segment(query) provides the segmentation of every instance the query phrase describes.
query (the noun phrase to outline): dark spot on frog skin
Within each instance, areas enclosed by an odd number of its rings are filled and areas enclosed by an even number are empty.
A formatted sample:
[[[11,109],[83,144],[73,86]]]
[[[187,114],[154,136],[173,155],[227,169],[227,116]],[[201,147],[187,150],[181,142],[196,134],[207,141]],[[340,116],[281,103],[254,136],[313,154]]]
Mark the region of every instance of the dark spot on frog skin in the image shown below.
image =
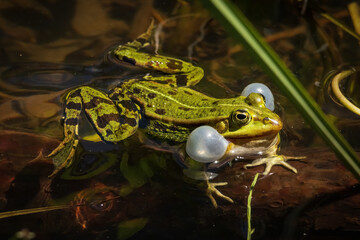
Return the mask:
[[[184,94],[185,93],[189,95],[193,95],[191,92],[184,90]]]
[[[208,101],[208,99],[201,99],[201,101]]]
[[[72,97],[81,97],[81,89],[78,89],[72,93],[71,96]]]
[[[219,101],[215,101],[211,104],[216,105],[220,102]]]
[[[117,100],[121,99],[125,97],[125,95],[117,90],[118,91],[111,92],[109,95],[112,100]]]
[[[76,126],[78,123],[78,118],[69,118],[65,120],[65,125],[67,125]]]
[[[137,125],[137,120],[133,118],[129,118],[123,115],[121,115],[119,119],[120,124],[127,124],[131,126],[132,127],[138,126]]]
[[[176,95],[178,93],[175,91],[171,90],[167,92],[169,93],[167,94],[172,95]]]
[[[118,103],[118,104],[122,106],[126,109],[133,111],[138,111],[138,109],[133,101],[129,100],[123,100]]]
[[[123,61],[129,63],[133,65],[136,65],[136,60],[135,59],[124,56],[122,58]]]
[[[142,91],[138,88],[134,88],[133,91],[133,93],[137,94],[141,92]]]
[[[168,62],[166,64],[169,69],[176,70],[181,70],[182,68],[182,62],[180,61],[172,60],[168,60]]]
[[[186,111],[189,111],[190,109],[191,108],[183,107],[178,107],[178,109]]]
[[[176,82],[177,86],[186,86],[188,79],[187,75],[181,74],[175,76],[176,80]]]
[[[84,103],[84,108],[87,109],[91,109],[96,107],[101,103],[110,104],[108,105],[113,105],[113,102],[111,100],[98,97],[93,97],[90,102],[88,102]]]
[[[212,108],[211,110],[210,108],[210,112],[215,112],[216,110],[216,108]]]
[[[109,129],[107,129],[106,132],[106,136],[112,135],[113,133],[113,131]]]
[[[96,119],[96,123],[99,128],[103,128],[107,126],[110,121],[115,121],[119,122],[119,115],[117,114],[112,113],[110,114],[105,114],[101,116],[100,116]]]
[[[152,85],[150,85],[149,88],[153,89],[157,89],[159,87]],[[159,81],[159,83],[160,83],[160,82]]]
[[[147,95],[149,99],[152,99],[156,97],[158,95],[154,93],[150,93]]]
[[[66,107],[67,109],[71,109],[80,111],[82,106],[82,104],[80,103],[70,102],[68,103],[67,103]]]
[[[155,112],[156,113],[160,115],[162,115],[166,114],[166,113],[165,109],[156,109]]]
[[[112,93],[109,95],[111,99],[115,100],[119,99],[119,94],[117,93]]]

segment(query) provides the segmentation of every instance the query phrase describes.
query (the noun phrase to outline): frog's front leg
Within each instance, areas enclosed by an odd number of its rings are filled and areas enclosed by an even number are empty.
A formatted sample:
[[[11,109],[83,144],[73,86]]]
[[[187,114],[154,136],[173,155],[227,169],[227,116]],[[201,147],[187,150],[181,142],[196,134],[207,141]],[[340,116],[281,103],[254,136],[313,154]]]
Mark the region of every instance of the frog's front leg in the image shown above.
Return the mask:
[[[70,166],[79,140],[78,131],[80,115],[83,108],[86,115],[103,140],[109,142],[118,142],[132,135],[137,129],[140,116],[139,115],[139,110],[136,105],[124,95],[122,99],[118,98],[118,106],[104,93],[88,86],[84,86],[75,89],[69,92],[66,98],[64,129],[64,138],[57,148],[52,151],[47,157],[61,158],[58,160],[54,161],[55,169],[51,176],[52,176],[58,172],[63,168]],[[127,107],[122,106],[127,103]]]
[[[297,173],[297,170],[288,163],[287,164],[287,160],[291,160],[303,159],[307,157],[301,156],[290,156],[280,155],[277,153],[279,150],[278,146],[280,142],[280,138],[279,135],[269,144],[271,145],[266,148],[266,150],[259,148],[261,149],[254,149],[251,151],[258,152],[262,152],[263,154],[262,156],[254,160],[253,161],[252,163],[244,165],[244,168],[259,166],[264,164],[266,166],[264,172],[261,174],[265,175],[269,174],[269,173],[274,165],[280,165],[294,172],[295,173]]]
[[[153,30],[153,24],[151,24],[148,30],[137,38],[137,39],[124,45],[120,45],[111,51],[110,54],[121,61],[144,68],[149,69],[160,71],[164,73],[168,73],[168,75],[160,76],[156,76],[148,75],[143,78],[147,80],[162,81],[175,85],[182,85],[191,86],[196,84],[203,78],[204,74],[203,69],[192,64],[188,62],[178,59],[160,55],[144,53],[139,51],[142,48],[150,44],[149,39]]]
[[[269,156],[262,158],[257,159],[255,160],[250,164],[248,164],[244,165],[244,168],[252,167],[261,165],[265,164],[266,166],[264,172],[261,174],[265,175],[269,174],[269,173],[274,165],[281,165],[297,174],[297,170],[288,163],[286,161],[290,159],[296,160],[297,159],[303,159],[307,157],[301,156],[292,156],[276,155],[272,155],[274,156]]]

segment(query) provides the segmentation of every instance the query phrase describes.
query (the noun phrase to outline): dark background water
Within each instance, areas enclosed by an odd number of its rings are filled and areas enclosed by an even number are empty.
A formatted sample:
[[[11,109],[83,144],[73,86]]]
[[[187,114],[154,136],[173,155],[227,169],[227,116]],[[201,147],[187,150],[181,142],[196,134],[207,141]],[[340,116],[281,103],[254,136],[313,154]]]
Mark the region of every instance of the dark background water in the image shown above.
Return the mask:
[[[253,214],[254,239],[353,239],[360,232],[359,191],[356,180],[346,170],[286,98],[277,89],[268,77],[241,46],[234,41],[198,1],[131,0],[91,0],[61,1],[57,0],[9,1],[1,0],[0,5],[0,131],[1,210],[6,211],[54,205],[73,204],[67,209],[0,220],[0,239],[16,239],[16,233],[25,229],[35,233],[37,239],[124,239],[128,236],[137,239],[156,237],[161,239],[200,238],[246,239],[246,199],[249,186],[255,173],[263,171],[261,167],[245,171],[238,162],[220,172],[219,181],[230,182],[223,190],[236,201],[233,205],[219,200],[219,209],[214,209],[204,193],[204,186],[185,177],[171,155],[142,147],[137,136],[117,146],[82,141],[74,166],[51,179],[47,177],[52,169],[51,161],[33,161],[40,152],[49,153],[62,137],[63,98],[67,89],[86,84],[106,90],[143,71],[123,64],[116,64],[106,53],[112,47],[132,40],[145,31],[153,18],[159,27],[154,43],[159,53],[193,62],[205,69],[205,78],[194,88],[208,95],[220,98],[237,96],[247,84],[260,81],[271,88],[275,96],[277,113],[282,117],[285,127],[281,134],[281,147],[284,152],[307,156],[306,161],[294,163],[300,173],[296,175],[276,166],[273,175],[260,180],[254,193]],[[358,66],[360,54],[359,41],[320,16],[322,10],[354,29],[347,5],[353,1],[234,1],[243,11],[308,90],[355,149],[359,151],[359,116],[340,106],[330,93],[327,77],[331,72]],[[346,85],[342,88],[354,102],[358,101],[358,80],[351,88]],[[81,134],[91,133],[92,127],[84,121]],[[86,200],[85,208],[76,207],[80,200]],[[155,47],[146,50],[153,52]]]

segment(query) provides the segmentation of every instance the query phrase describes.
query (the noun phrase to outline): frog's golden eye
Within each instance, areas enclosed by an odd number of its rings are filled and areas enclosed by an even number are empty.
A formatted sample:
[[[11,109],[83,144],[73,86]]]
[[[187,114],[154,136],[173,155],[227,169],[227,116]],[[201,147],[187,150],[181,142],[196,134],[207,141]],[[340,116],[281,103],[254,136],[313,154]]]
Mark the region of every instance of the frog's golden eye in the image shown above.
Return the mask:
[[[243,110],[237,110],[232,113],[232,120],[234,124],[239,125],[245,125],[249,122],[251,118],[249,113],[247,111]]]

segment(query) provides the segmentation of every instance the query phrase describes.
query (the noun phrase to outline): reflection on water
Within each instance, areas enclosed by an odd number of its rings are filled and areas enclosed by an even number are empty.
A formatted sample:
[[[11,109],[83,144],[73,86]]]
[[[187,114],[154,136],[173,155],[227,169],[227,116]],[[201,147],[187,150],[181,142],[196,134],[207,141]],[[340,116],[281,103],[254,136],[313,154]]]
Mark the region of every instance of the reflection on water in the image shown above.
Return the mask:
[[[82,140],[73,165],[52,178],[47,178],[53,169],[52,160],[42,157],[56,147],[63,136],[63,103],[66,92],[75,86],[88,85],[105,91],[138,74],[144,74],[146,71],[112,61],[107,54],[112,47],[132,40],[146,29],[152,18],[162,26],[155,39],[160,53],[191,61],[205,69],[206,77],[194,88],[208,95],[220,98],[238,96],[246,85],[253,82],[264,82],[275,94],[276,110],[285,122],[285,127],[281,134],[283,152],[307,155],[307,160],[292,163],[300,172],[296,175],[277,166],[271,175],[260,179],[254,193],[252,226],[256,229],[252,239],[324,239],[331,236],[335,239],[352,239],[359,231],[359,190],[357,182],[325,146],[292,105],[280,93],[242,47],[227,37],[226,32],[207,12],[199,2],[153,0],[149,1],[121,1],[79,0],[74,1],[2,1],[0,20],[0,125],[0,208],[2,212],[50,206],[65,206],[63,209],[2,219],[0,225],[2,239],[61,239],[146,239],[152,237],[162,239],[216,239],[246,239],[246,200],[249,186],[256,172],[263,172],[261,167],[244,171],[241,160],[219,170],[218,180],[230,183],[221,190],[236,201],[233,205],[219,199],[219,208],[215,210],[204,193],[204,183],[187,178],[170,153],[156,151],[157,147],[148,148],[141,132],[118,145]],[[333,120],[340,130],[357,151],[360,147],[358,137],[360,129],[359,117],[340,106],[328,91],[328,72],[344,70],[338,66],[356,67],[359,62],[358,41],[320,16],[318,7],[351,27],[354,20],[347,10],[347,2],[326,2],[316,7],[307,1],[259,1],[255,4],[239,3],[241,8]],[[339,87],[354,104],[359,104],[359,83],[357,74]],[[84,115],[82,134],[91,136],[94,132]],[[145,51],[153,52],[151,47]]]

